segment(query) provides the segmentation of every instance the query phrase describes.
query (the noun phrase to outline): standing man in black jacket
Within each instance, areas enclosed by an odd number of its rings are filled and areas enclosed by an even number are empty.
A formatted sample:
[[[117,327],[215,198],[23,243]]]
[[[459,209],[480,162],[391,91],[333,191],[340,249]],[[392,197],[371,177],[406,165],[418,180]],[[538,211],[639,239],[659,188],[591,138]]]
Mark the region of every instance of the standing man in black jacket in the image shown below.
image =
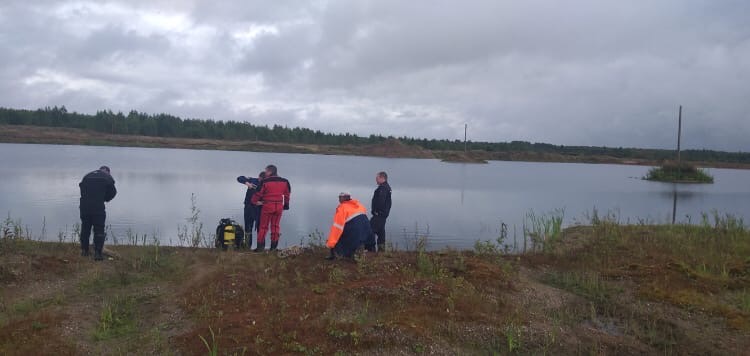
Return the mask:
[[[253,196],[260,188],[262,181],[265,177],[265,171],[261,171],[257,179],[255,178],[249,178],[242,176],[237,177],[238,182],[247,186],[244,202],[244,231],[245,235],[243,240],[246,247],[250,249],[252,245],[252,230],[259,231],[260,221],[260,217],[262,205],[254,205],[251,201]]]
[[[372,218],[370,222],[373,233],[377,236],[378,253],[385,250],[385,224],[391,208],[391,188],[387,181],[388,179],[388,174],[382,171],[376,174],[376,182],[378,186],[374,193],[371,206]]]
[[[85,175],[79,184],[81,196],[80,201],[81,232],[80,237],[81,242],[82,256],[89,256],[89,239],[92,227],[94,231],[94,245],[95,251],[94,258],[97,262],[103,260],[102,252],[105,239],[105,224],[106,216],[104,203],[112,200],[116,196],[115,182],[110,173],[110,169],[106,166],[102,166],[98,169]]]

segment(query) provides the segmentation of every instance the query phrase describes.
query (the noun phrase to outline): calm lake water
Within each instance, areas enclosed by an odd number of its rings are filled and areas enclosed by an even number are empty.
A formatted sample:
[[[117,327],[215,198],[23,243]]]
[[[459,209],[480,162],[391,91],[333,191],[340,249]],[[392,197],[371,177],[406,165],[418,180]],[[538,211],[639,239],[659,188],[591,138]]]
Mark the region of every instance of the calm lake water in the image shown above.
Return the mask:
[[[212,232],[221,217],[232,217],[241,223],[245,187],[234,180],[239,175],[256,175],[268,164],[277,164],[280,174],[292,183],[291,210],[284,212],[281,246],[296,244],[316,230],[327,235],[337,203],[338,191],[347,190],[368,207],[375,187],[374,176],[380,169],[388,172],[393,190],[393,207],[387,226],[388,239],[401,247],[412,245],[415,235],[428,235],[429,248],[471,248],[477,239],[495,239],[499,234],[501,223],[507,224],[511,243],[515,225],[520,242],[522,226],[529,210],[539,215],[564,208],[566,225],[589,222],[587,218],[595,207],[601,215],[611,211],[623,222],[671,222],[674,197],[677,201],[676,220],[699,222],[701,213],[715,210],[736,215],[750,222],[750,170],[709,169],[717,183],[710,185],[675,185],[640,180],[649,168],[640,166],[509,162],[494,162],[484,165],[442,163],[434,160],[191,150],[47,145],[0,144],[0,212],[28,226],[36,237],[55,241],[59,231],[70,231],[78,221],[78,183],[82,176],[104,164],[111,167],[118,191],[117,197],[107,205],[108,222],[111,226],[109,244],[113,235],[123,243],[127,231],[158,236],[162,244],[177,244],[177,229],[190,216],[191,194],[195,193],[204,231]]]

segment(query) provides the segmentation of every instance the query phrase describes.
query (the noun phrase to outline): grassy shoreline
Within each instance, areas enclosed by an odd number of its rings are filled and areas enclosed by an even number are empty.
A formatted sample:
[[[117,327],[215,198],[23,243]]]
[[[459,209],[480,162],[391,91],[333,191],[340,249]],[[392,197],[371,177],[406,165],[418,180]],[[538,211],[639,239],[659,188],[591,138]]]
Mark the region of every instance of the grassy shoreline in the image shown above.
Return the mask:
[[[492,242],[479,243],[470,251],[447,250],[427,252],[418,243],[415,250],[357,256],[356,262],[322,260],[327,251],[314,241],[299,255],[282,259],[276,255],[186,247],[140,246],[109,246],[115,259],[100,263],[78,256],[77,244],[65,242],[39,242],[17,236],[0,238],[0,353],[113,354],[205,354],[214,348],[218,354],[565,354],[742,354],[750,345],[750,233],[741,220],[715,214],[712,221],[706,215],[700,225],[621,225],[609,218],[593,218],[590,226],[574,226],[552,234],[532,253],[510,254]]]
[[[531,152],[521,151],[516,152],[458,151],[432,150],[404,144],[397,140],[389,140],[381,144],[365,145],[325,145],[276,143],[257,141],[239,141],[204,139],[170,138],[146,136],[104,134],[97,132],[78,129],[34,126],[9,125],[0,125],[0,143],[21,143],[135,147],[195,149],[312,154],[370,156],[376,157],[438,159],[447,162],[470,163],[484,163],[488,161],[511,161],[639,165],[646,166],[654,166],[660,163],[652,160],[638,159],[623,159],[609,156],[595,155],[566,155],[554,153]],[[702,167],[742,169],[750,169],[750,164],[719,162],[690,162],[691,164]]]

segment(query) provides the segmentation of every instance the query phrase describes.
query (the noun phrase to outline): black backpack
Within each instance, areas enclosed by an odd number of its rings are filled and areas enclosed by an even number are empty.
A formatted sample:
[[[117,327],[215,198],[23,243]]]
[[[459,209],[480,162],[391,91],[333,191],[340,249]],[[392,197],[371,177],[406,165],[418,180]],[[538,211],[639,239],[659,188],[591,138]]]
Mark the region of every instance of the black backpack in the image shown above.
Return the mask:
[[[232,244],[237,250],[242,246],[244,237],[244,231],[242,227],[233,220],[229,218],[222,218],[216,230],[216,234],[215,247],[227,250],[228,246]]]

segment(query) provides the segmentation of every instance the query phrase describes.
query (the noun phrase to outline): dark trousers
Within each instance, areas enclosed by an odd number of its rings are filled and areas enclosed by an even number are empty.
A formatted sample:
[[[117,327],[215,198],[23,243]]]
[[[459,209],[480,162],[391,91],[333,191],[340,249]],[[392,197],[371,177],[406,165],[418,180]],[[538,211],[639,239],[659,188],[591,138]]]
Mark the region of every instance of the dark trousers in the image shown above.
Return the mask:
[[[261,206],[255,206],[251,204],[246,204],[244,208],[244,222],[245,238],[246,236],[245,242],[248,248],[252,246],[252,231],[254,230],[258,233],[260,225],[260,220]]]
[[[366,250],[370,251],[374,251],[375,243],[374,237],[367,219],[366,215],[360,215],[345,224],[342,234],[339,239],[333,250],[338,255],[346,257],[352,257],[360,245],[364,245]]]
[[[354,234],[350,233],[343,233],[333,250],[337,255],[349,258],[353,257],[353,256],[357,249],[361,244],[361,239]]]
[[[244,229],[247,234],[251,234],[253,230],[258,231],[260,226],[260,211],[259,207],[249,204],[244,206]]]
[[[82,250],[89,250],[89,244],[92,227],[94,232],[94,245],[96,250],[100,251],[103,247],[105,239],[105,227],[106,213],[102,213],[98,214],[81,214],[81,228],[80,241]]]
[[[371,228],[373,232],[377,237],[377,245],[384,246],[386,237],[385,228],[386,220],[387,218],[375,215],[371,218],[370,222]]]

